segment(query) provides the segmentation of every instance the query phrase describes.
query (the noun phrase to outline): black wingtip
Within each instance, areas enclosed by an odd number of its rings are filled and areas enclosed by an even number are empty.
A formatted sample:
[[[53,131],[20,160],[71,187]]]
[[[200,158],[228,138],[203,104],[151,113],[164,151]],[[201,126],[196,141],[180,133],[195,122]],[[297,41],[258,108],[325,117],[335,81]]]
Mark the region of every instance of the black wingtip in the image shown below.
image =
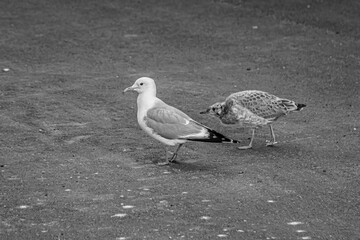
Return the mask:
[[[232,143],[237,144],[241,142],[238,140],[236,140],[228,138],[223,138],[222,141],[224,143]]]
[[[216,132],[215,130],[209,129],[208,128],[209,136],[207,139],[202,139],[201,141],[207,142],[220,143],[240,143],[240,141],[229,138],[220,133]]]
[[[298,111],[302,110],[302,108],[306,107],[306,104],[296,104],[297,108],[296,110]]]

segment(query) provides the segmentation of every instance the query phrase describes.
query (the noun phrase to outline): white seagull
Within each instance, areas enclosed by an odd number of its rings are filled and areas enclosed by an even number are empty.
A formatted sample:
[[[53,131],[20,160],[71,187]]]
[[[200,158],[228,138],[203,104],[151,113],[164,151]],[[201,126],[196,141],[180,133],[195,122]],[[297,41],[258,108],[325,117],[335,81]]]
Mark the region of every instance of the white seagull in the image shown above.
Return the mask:
[[[307,105],[303,104],[298,104],[293,101],[275,96],[266,92],[254,90],[248,90],[234,93],[227,97],[224,102],[218,102],[210,106],[206,111],[200,112],[202,114],[208,113],[219,118],[222,124],[227,125],[232,125],[251,128],[252,132],[252,136],[249,145],[238,147],[240,149],[247,149],[252,148],[252,145],[255,133],[255,129],[262,126],[269,125],[272,138],[272,141],[267,142],[267,146],[271,146],[277,143],[275,139],[275,135],[271,124],[280,117],[294,111],[299,111]]]
[[[161,164],[167,164],[175,161],[178,151],[183,144],[188,141],[192,141],[224,143],[240,143],[236,140],[230,139],[202,124],[197,122],[181,111],[163,102],[163,101],[156,97],[156,87],[155,82],[153,79],[146,77],[138,78],[133,85],[125,89],[124,93],[131,90],[138,93],[137,102],[137,117],[138,123],[143,130],[152,137],[166,145],[166,162]],[[171,159],[168,158],[167,146],[174,146],[179,144]]]

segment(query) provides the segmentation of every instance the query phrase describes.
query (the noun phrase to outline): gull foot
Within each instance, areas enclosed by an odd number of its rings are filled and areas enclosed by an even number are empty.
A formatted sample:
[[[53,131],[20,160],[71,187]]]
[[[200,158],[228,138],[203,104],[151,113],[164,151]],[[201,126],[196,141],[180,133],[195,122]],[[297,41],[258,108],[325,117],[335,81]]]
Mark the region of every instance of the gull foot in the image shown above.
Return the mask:
[[[180,163],[176,160],[170,160],[169,163],[179,164]]]
[[[176,151],[174,154],[173,152],[173,154],[169,161],[171,163],[180,163],[176,161],[177,155]]]
[[[158,162],[157,165],[162,166],[168,165],[171,163],[168,161],[164,161],[166,162]]]
[[[266,143],[267,141],[266,146],[273,146],[278,143],[276,142],[268,141],[267,139]]]
[[[237,149],[243,150],[250,149],[253,147],[250,145],[246,146],[237,147],[239,148]]]
[[[158,162],[157,165],[162,166],[164,166],[169,165],[174,163],[175,164],[179,164],[179,162],[174,159],[173,161],[171,158],[171,160],[163,162]]]

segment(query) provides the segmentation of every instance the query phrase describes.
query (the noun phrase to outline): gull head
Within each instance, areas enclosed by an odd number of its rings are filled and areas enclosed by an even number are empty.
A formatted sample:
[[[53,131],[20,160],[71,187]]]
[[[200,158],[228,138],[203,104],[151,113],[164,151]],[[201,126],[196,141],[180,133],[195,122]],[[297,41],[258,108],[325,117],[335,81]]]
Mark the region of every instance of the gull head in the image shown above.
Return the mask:
[[[133,85],[132,86],[125,89],[124,89],[123,93],[127,92],[128,91],[134,91],[140,94],[145,93],[155,94],[156,96],[156,87],[155,82],[153,79],[146,77],[142,77],[138,79],[137,79]]]
[[[220,117],[223,111],[223,104],[220,102],[218,102],[212,105],[204,111],[200,112],[200,114],[208,114]]]

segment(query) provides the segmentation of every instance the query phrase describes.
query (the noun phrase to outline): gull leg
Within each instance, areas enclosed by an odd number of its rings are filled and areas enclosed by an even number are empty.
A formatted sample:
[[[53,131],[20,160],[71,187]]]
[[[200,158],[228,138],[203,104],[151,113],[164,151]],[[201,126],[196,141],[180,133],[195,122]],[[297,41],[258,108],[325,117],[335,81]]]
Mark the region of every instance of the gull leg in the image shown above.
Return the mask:
[[[255,133],[255,129],[252,129],[252,135],[249,145],[245,146],[238,147],[238,149],[242,150],[251,149],[252,147],[252,145]]]
[[[165,162],[160,162],[156,164],[162,166],[164,165],[167,165],[171,162],[167,159],[169,159],[168,156],[168,146],[166,146],[165,149],[165,154],[166,152],[165,158],[166,156]]]
[[[266,147],[267,146],[272,146],[276,144],[277,143],[275,139],[275,136],[272,125],[270,123],[269,126],[272,138],[272,141],[267,141]]]
[[[167,165],[171,163],[178,163],[176,162],[177,154],[177,153],[183,144],[179,144],[175,152],[169,160],[169,157],[168,146],[165,147],[166,154],[166,158],[165,162],[158,163],[158,165]]]
[[[169,161],[169,162],[174,163],[178,162],[176,161],[177,155],[177,153],[183,144],[179,144],[175,152],[172,157]]]

